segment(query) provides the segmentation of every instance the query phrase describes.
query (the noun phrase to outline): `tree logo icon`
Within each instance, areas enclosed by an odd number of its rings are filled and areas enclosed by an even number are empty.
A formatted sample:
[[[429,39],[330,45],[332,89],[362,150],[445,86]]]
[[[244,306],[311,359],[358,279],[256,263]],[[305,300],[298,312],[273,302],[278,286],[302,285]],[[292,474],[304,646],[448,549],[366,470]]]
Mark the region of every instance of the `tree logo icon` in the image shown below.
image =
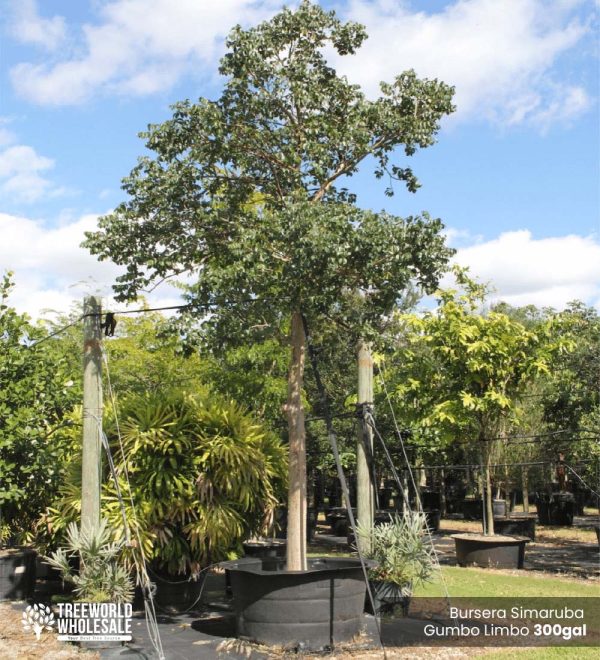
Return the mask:
[[[36,640],[39,641],[41,634],[44,629],[51,631],[55,622],[54,615],[50,607],[42,604],[35,604],[27,606],[22,615],[22,623],[24,630],[32,630],[36,636]]]

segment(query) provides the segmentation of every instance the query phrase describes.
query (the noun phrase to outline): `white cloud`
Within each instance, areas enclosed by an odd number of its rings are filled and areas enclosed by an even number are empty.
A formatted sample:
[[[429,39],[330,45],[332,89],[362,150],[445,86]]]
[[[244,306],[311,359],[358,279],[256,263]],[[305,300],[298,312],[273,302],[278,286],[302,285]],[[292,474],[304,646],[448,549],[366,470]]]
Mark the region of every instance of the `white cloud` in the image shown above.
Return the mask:
[[[214,61],[223,48],[223,38],[236,23],[255,23],[266,18],[281,6],[276,0],[221,0],[217,3],[188,0],[116,0],[100,7],[100,23],[83,25],[79,51],[82,55],[56,62],[37,64],[23,61],[11,70],[12,83],[19,93],[33,102],[50,105],[77,104],[100,92],[141,95],[169,88],[185,72],[197,73],[209,62],[211,75],[214,71]]]
[[[64,41],[66,37],[66,26],[64,18],[60,16],[55,16],[51,18],[44,18],[39,15],[36,0],[15,0],[13,4],[13,12],[12,33],[19,41],[40,46],[51,51],[59,47]]]
[[[355,58],[340,58],[336,65],[352,80],[359,83],[372,95],[377,94],[380,80],[391,81],[400,70],[414,68],[420,76],[439,78],[456,87],[457,119],[483,119],[508,125],[529,121],[546,129],[551,122],[569,120],[578,116],[590,106],[590,98],[583,87],[561,79],[554,66],[560,56],[579,44],[590,29],[573,14],[580,6],[589,7],[588,0],[547,1],[542,0],[458,0],[437,13],[431,14],[413,9],[418,3],[352,0],[347,15],[366,25],[369,38]]]
[[[40,174],[54,167],[54,160],[40,155],[32,147],[24,145],[11,145],[0,152],[0,192],[14,200],[26,202],[34,202],[46,194],[51,194],[51,182]]]
[[[493,300],[501,300],[516,306],[530,304],[560,308],[573,299],[579,299],[589,304],[598,304],[600,300],[600,243],[596,237],[574,235],[537,239],[527,229],[503,233],[496,239],[459,249],[455,258],[456,263],[469,267],[471,274],[483,281],[489,281],[494,288]]]
[[[100,262],[80,245],[84,238],[84,232],[94,230],[97,225],[97,215],[87,215],[75,220],[64,219],[58,227],[46,227],[42,221],[0,213],[0,262],[2,270],[14,270],[15,287],[9,302],[20,312],[26,312],[36,319],[43,316],[45,310],[68,312],[72,304],[82,300],[86,294],[102,295],[107,305],[121,309],[124,305],[115,305],[111,296],[114,279],[125,270],[109,262]],[[181,304],[181,299],[171,287],[163,286],[147,297],[156,306]]]
[[[372,96],[378,93],[380,80],[390,80],[403,69],[414,68],[421,76],[436,77],[456,86],[457,118],[486,120],[508,125],[531,122],[546,130],[554,122],[571,120],[587,110],[592,100],[583,86],[558,74],[555,65],[559,57],[579,45],[590,29],[580,14],[592,14],[593,0],[454,0],[435,13],[421,11],[417,2],[382,0],[349,0],[338,7],[338,14],[365,24],[370,37],[355,57],[334,58],[335,65],[352,80],[361,84]],[[38,104],[57,105],[82,103],[98,93],[109,94],[145,95],[169,88],[183,75],[204,70],[213,75],[216,60],[223,49],[223,39],[234,23],[253,24],[270,16],[281,7],[279,0],[225,0],[215,3],[192,0],[117,0],[100,6],[98,23],[83,25],[73,55],[50,63],[21,62],[11,70],[12,83],[21,95]]]

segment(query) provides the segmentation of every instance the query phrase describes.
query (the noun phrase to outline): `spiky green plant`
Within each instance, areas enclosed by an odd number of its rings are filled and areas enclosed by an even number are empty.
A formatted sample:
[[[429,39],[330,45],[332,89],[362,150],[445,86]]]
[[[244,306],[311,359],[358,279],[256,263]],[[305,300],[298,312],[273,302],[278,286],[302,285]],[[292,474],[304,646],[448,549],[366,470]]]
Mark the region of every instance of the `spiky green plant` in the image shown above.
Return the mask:
[[[399,586],[403,596],[410,596],[417,586],[433,579],[436,572],[436,561],[433,549],[428,537],[426,517],[424,513],[405,510],[402,515],[390,516],[389,522],[372,526],[357,525],[358,537],[370,542],[370,551],[365,554],[367,558],[375,560],[377,565],[369,571],[369,576],[372,580],[392,583]]]
[[[123,544],[114,542],[106,519],[102,519],[98,527],[84,527],[81,531],[75,523],[68,524],[66,535],[66,546],[60,548],[44,560],[60,572],[64,580],[73,584],[77,599],[87,602],[111,602],[118,603],[131,602],[133,595],[133,582],[127,569],[122,563]],[[79,558],[79,570],[74,569],[71,558]]]

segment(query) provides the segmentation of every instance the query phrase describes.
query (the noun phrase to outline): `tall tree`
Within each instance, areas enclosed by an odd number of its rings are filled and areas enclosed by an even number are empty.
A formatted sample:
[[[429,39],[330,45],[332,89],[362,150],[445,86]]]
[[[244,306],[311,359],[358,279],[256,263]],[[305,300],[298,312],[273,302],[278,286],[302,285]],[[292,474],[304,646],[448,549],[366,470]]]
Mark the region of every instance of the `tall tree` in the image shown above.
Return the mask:
[[[398,297],[411,281],[428,290],[435,286],[451,252],[444,246],[440,221],[424,216],[404,219],[357,209],[354,196],[344,185],[368,156],[375,164],[375,176],[401,181],[413,192],[419,185],[409,166],[404,168],[397,146],[401,146],[406,157],[434,143],[441,118],[452,111],[452,88],[438,81],[420,80],[411,70],[382,85],[380,97],[372,101],[327,64],[324,54],[329,47],[342,56],[353,55],[367,37],[362,25],[343,22],[317,5],[304,0],[296,11],[285,9],[271,20],[251,29],[233,28],[219,70],[227,79],[220,99],[175,104],[173,118],[143,133],[152,156],[143,157],[122,186],[130,198],[100,222],[100,231],[88,234],[85,245],[102,259],[108,258],[128,268],[114,288],[121,299],[133,297],[139,290],[163,278],[187,272],[197,276],[197,283],[188,289],[189,301],[199,313],[212,312],[209,320],[223,342],[287,326],[292,358],[288,379],[287,415],[290,450],[288,569],[305,569],[304,423],[300,393],[303,386],[305,337],[303,316],[312,329],[327,315],[368,331],[369,324],[392,309]],[[362,292],[361,305],[350,305],[348,293]]]
[[[486,294],[485,287],[470,279],[463,270],[455,268],[454,272],[461,291],[449,289],[439,292],[439,308],[422,316],[413,314],[404,316],[407,343],[397,354],[402,376],[395,395],[408,407],[412,402],[421,413],[421,425],[439,427],[450,438],[465,438],[478,451],[483,469],[487,519],[486,533],[494,534],[490,467],[493,456],[517,411],[519,402],[526,388],[539,373],[548,373],[553,356],[568,348],[568,343],[552,337],[551,321],[533,330],[495,310],[483,315],[480,311]]]

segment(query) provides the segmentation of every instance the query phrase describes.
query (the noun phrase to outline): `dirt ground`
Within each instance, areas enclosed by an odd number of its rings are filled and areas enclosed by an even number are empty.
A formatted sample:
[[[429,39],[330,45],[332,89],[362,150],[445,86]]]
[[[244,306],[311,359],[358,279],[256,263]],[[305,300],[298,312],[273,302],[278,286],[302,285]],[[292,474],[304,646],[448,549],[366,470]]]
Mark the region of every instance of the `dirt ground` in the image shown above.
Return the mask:
[[[55,633],[47,631],[43,632],[39,641],[37,641],[33,632],[24,630],[22,624],[22,612],[26,605],[21,609],[17,606],[0,603],[0,660],[98,660],[99,654],[86,651],[82,651],[77,647],[69,643],[57,641]]]

